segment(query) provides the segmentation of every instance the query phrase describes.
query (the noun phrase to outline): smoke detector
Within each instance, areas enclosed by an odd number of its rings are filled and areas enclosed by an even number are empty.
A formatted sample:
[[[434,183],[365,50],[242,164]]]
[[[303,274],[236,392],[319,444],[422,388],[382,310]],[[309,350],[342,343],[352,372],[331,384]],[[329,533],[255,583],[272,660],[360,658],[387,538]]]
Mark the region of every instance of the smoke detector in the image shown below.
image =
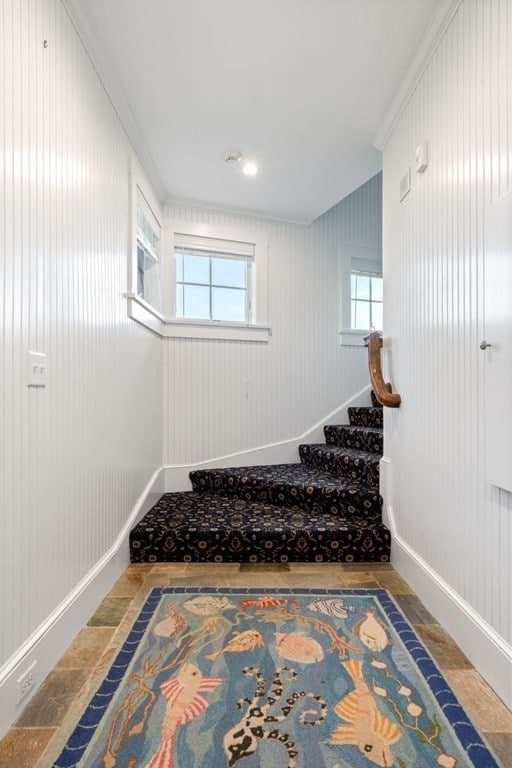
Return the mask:
[[[240,151],[236,149],[228,149],[224,154],[224,160],[227,164],[231,164],[235,165],[241,161],[242,156]]]

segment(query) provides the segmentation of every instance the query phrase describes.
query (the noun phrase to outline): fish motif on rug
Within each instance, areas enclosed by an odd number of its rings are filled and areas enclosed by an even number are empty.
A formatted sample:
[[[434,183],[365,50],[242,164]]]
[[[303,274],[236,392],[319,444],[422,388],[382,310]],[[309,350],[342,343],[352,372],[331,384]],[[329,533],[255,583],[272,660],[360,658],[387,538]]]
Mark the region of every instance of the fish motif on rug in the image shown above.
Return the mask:
[[[160,689],[167,702],[161,731],[163,736],[156,752],[148,763],[147,768],[175,768],[176,764],[174,757],[174,743],[177,729],[205,711],[209,703],[202,693],[214,690],[221,685],[223,679],[219,677],[204,677],[198,667],[191,663],[186,663],[178,675],[161,684]]]
[[[334,710],[341,719],[346,720],[349,724],[340,726],[331,734],[330,743],[340,745],[356,745],[368,760],[381,768],[389,768],[395,764],[390,749],[401,737],[402,731],[397,724],[392,722],[381,713],[365,680],[362,671],[363,661],[351,660],[342,664],[351,677],[355,689],[334,706]]]

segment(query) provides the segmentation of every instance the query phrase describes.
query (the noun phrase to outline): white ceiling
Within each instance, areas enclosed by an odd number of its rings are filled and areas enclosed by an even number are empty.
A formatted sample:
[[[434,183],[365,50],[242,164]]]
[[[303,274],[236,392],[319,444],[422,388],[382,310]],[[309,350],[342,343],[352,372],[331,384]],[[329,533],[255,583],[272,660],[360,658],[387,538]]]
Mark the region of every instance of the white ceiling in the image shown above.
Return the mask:
[[[142,0],[81,0],[92,18],[92,29],[118,81],[119,87],[161,179],[160,191],[173,199],[199,202],[297,220],[312,221],[380,170],[380,153],[372,143],[435,11],[438,0]],[[226,164],[222,155],[231,146],[259,165],[259,174],[251,179],[242,175],[240,167]]]

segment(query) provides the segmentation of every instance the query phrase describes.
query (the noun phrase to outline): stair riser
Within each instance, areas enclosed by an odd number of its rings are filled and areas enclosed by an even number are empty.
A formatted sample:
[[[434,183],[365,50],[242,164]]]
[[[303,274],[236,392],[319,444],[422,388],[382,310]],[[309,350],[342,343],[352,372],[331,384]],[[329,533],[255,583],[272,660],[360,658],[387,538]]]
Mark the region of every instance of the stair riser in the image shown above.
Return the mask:
[[[309,446],[305,445],[299,447],[299,454],[302,462],[321,472],[327,472],[351,482],[358,482],[366,486],[367,488],[378,492],[379,486],[379,460],[370,462],[359,459],[354,459],[349,456],[339,456],[332,454],[328,451],[319,451],[311,450]]]
[[[389,532],[382,524],[358,526],[345,522],[335,515],[315,515],[306,511],[298,512],[265,504],[256,504],[200,492],[166,493],[130,533],[131,561],[139,563],[166,562],[284,563],[292,562],[385,562],[389,560],[390,542]]]
[[[349,407],[348,410],[349,421],[352,426],[374,427],[379,428],[383,428],[383,409],[379,407],[363,408],[365,407]]]
[[[367,431],[362,427],[355,427],[332,425],[324,427],[324,433],[327,444],[343,447],[354,450],[365,451],[382,455],[383,451],[383,436],[382,432],[375,432]]]
[[[193,490],[251,501],[257,501],[286,507],[290,509],[305,509],[315,512],[328,512],[351,521],[361,521],[367,524],[380,523],[382,518],[382,500],[377,491],[373,492],[357,493],[330,488],[301,487],[253,480],[247,483],[239,477],[227,476],[218,476],[208,470],[199,470],[190,474]]]

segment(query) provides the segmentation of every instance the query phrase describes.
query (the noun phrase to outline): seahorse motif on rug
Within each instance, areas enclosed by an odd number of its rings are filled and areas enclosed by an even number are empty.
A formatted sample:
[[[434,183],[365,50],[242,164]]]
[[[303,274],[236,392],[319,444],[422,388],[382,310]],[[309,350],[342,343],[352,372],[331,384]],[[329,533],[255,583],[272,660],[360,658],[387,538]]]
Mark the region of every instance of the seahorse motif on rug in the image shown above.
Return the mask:
[[[274,671],[270,691],[266,694],[266,679],[257,667],[248,667],[243,670],[244,675],[256,677],[256,689],[252,698],[243,698],[236,703],[240,710],[246,705],[244,712],[238,723],[225,734],[223,744],[229,768],[235,765],[238,761],[255,753],[260,739],[274,739],[284,745],[288,755],[287,768],[296,768],[298,751],[295,743],[288,734],[275,727],[267,729],[263,726],[281,722],[289,716],[296,704],[306,698],[314,700],[315,708],[302,710],[298,721],[305,726],[315,726],[321,723],[325,718],[327,707],[326,703],[322,697],[311,692],[300,691],[291,693],[283,700],[285,686],[299,675],[292,668],[284,667]],[[281,714],[271,715],[269,709],[279,703]]]

